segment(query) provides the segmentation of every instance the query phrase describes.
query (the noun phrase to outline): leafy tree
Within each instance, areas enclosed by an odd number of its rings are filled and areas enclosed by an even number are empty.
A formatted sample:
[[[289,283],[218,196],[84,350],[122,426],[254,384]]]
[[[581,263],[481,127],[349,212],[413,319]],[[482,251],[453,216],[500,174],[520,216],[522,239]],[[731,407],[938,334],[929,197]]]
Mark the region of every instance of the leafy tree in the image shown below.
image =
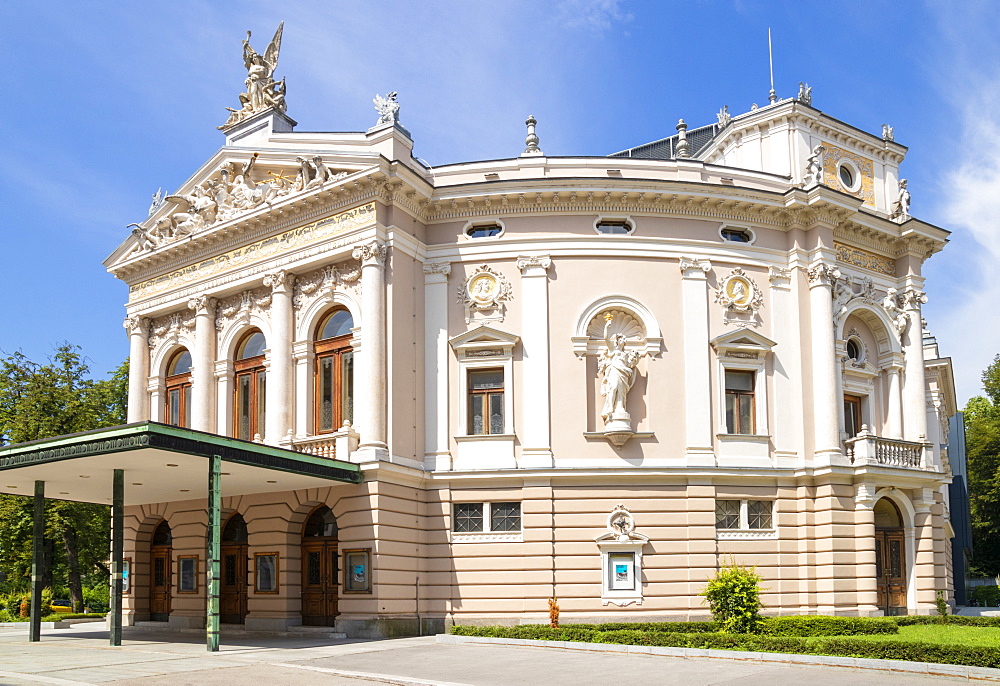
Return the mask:
[[[0,444],[17,443],[121,424],[126,418],[128,362],[124,363],[105,380],[90,379],[88,366],[77,347],[64,342],[45,364],[34,363],[19,351],[0,360]],[[107,582],[106,560],[110,535],[109,507],[101,505],[66,501],[46,500],[45,537],[52,541],[44,584],[53,587],[55,578],[64,579],[77,612],[82,608],[84,580]],[[30,498],[0,494],[0,571],[4,571],[10,588],[26,587],[30,573],[33,506]]]
[[[1000,574],[1000,354],[982,374],[986,397],[978,396],[970,399],[965,409],[966,447],[971,522],[973,537],[973,558],[969,574],[984,576],[995,576]]]
[[[699,594],[706,598],[714,620],[719,623],[723,631],[731,633],[757,633],[761,619],[758,612],[762,606],[760,599],[760,585],[761,579],[754,567],[748,568],[739,565],[732,559],[729,564],[719,569],[714,577],[710,578],[707,587]]]

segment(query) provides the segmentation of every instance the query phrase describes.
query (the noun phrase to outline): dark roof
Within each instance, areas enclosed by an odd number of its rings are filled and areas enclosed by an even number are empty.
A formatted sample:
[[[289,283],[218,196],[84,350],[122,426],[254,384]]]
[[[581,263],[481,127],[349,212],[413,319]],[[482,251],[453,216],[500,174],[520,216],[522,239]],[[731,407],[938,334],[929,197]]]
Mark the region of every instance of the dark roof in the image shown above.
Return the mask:
[[[611,154],[607,157],[620,157],[640,159],[652,159],[669,160],[675,158],[676,146],[678,139],[678,134],[670,137]],[[717,123],[695,129],[688,130],[686,135],[689,146],[688,151],[690,157],[696,157],[725,127]]]

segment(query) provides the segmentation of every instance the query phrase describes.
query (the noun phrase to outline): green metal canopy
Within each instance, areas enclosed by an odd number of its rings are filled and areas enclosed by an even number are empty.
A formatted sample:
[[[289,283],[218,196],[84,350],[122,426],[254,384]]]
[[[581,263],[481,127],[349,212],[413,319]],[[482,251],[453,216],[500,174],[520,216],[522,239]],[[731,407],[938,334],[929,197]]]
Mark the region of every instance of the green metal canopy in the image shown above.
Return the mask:
[[[284,491],[329,485],[331,481],[353,483],[361,482],[361,472],[357,465],[289,450],[153,422],[142,422],[0,447],[0,493],[32,495],[35,481],[46,482],[46,497],[65,500],[111,504],[113,474],[116,469],[125,471],[124,506],[208,498],[207,481],[208,459],[218,455],[222,461],[221,490],[225,496]]]

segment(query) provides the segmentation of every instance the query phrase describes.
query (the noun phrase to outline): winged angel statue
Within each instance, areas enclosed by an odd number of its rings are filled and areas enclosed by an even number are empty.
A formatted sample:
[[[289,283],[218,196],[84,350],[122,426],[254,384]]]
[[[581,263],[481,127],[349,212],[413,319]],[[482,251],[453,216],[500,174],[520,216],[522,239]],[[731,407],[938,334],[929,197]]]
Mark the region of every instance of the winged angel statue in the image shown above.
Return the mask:
[[[275,108],[282,112],[286,111],[285,94],[285,79],[275,82],[273,75],[277,65],[283,29],[283,22],[281,22],[263,55],[256,52],[250,44],[251,31],[247,31],[247,37],[243,41],[243,56],[248,75],[245,81],[246,91],[239,95],[241,109],[226,108],[231,114],[227,120],[219,129],[229,128],[252,115],[270,108]]]
[[[397,92],[390,92],[384,97],[378,94],[373,98],[373,103],[380,116],[376,126],[380,126],[386,124],[396,124],[399,120],[399,104],[397,100]]]

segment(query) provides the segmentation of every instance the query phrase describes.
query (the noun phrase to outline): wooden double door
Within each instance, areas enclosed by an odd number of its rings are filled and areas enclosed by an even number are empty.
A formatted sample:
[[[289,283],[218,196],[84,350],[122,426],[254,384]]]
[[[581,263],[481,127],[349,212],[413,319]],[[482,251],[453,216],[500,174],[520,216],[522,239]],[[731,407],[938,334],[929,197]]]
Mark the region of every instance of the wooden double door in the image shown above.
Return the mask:
[[[243,624],[247,615],[248,589],[248,544],[241,542],[223,542],[221,548],[220,622],[234,624]]]
[[[332,626],[338,613],[338,569],[339,551],[337,539],[324,538],[304,538],[302,545],[302,588],[301,595],[303,624],[315,626]]]
[[[877,588],[877,605],[887,616],[906,615],[907,609],[906,560],[904,530],[900,528],[876,528],[875,541]]]
[[[155,545],[150,547],[150,586],[149,591],[150,621],[168,621],[171,608],[171,566],[172,550],[169,545]]]

